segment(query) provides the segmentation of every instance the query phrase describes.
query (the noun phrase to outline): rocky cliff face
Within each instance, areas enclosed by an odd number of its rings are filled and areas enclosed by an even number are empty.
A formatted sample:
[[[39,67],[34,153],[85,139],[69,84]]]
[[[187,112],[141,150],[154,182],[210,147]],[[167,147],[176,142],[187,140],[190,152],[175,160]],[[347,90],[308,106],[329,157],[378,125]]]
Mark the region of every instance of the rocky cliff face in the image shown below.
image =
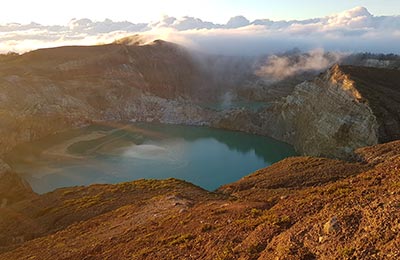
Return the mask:
[[[214,123],[215,126],[230,129],[271,136],[277,139],[285,141],[293,145],[299,153],[306,155],[345,158],[352,156],[354,150],[358,148],[399,139],[400,127],[400,72],[396,70],[336,65],[311,81],[306,81],[296,86],[291,94],[280,100],[272,102],[266,109],[255,112],[243,110],[237,110],[226,113]]]
[[[190,102],[195,92],[202,88],[207,78],[184,49],[171,43],[156,41],[147,45],[135,45],[113,44],[101,46],[75,47],[67,47],[39,50],[19,56],[13,56],[9,59],[0,62],[0,155],[19,143],[34,140],[69,127],[79,126],[98,120],[123,120],[158,121],[170,123],[203,124],[211,120],[212,112],[204,110]]]
[[[400,74],[398,70],[381,69],[373,68],[336,65],[326,72],[317,77],[312,81],[306,81],[298,85],[291,94],[265,109],[254,114],[247,111],[237,112],[219,121],[217,125],[228,129],[234,122],[238,122],[237,129],[256,133],[269,135],[280,140],[284,140],[293,145],[302,154],[316,156],[323,156],[341,158],[347,158],[352,155],[355,149],[375,144],[400,139],[400,120],[399,116],[400,108]]]
[[[338,66],[334,66],[328,71],[310,82],[305,82],[297,86],[292,94],[288,96],[282,101],[271,108],[267,113],[272,113],[276,118],[276,130],[271,133],[275,138],[286,140],[291,143],[303,154],[339,157],[343,158],[352,153],[354,149],[361,147],[377,144],[379,140],[379,136],[378,132],[379,126],[377,117],[372,109],[368,100],[361,93],[356,82]]]

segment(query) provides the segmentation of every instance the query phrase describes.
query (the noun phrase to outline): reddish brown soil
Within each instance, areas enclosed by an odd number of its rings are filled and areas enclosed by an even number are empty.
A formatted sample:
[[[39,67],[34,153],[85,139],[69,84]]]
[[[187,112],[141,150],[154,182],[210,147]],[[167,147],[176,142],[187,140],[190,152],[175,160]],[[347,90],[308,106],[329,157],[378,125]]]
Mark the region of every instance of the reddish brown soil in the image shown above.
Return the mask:
[[[30,199],[21,201],[0,209],[0,259],[10,260],[15,259],[400,259],[400,141],[357,150],[360,161],[352,163],[335,160],[306,157],[290,158],[219,189],[215,192],[208,192],[188,183],[173,179],[161,181],[144,180],[114,185],[97,185],[62,189]]]

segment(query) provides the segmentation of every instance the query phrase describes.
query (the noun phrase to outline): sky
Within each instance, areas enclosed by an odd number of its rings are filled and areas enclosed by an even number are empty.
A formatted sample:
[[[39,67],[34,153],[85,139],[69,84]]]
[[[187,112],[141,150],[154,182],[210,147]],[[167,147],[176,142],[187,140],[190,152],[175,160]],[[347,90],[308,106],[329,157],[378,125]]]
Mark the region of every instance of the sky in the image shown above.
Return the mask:
[[[225,23],[231,16],[242,15],[251,20],[265,18],[276,20],[305,19],[325,16],[358,6],[364,6],[372,13],[376,15],[400,15],[400,0],[336,0],[332,1],[326,0],[210,0],[142,0],[138,1],[132,0],[99,0],[95,1],[83,0],[3,0],[1,4],[0,19],[0,24],[12,22],[23,23],[35,22],[47,25],[65,24],[73,18],[89,18],[98,22],[108,18],[115,21],[146,22],[157,20],[164,15],[178,17],[191,16],[216,23]]]
[[[199,51],[228,55],[258,55],[278,53],[297,48],[304,51],[322,50],[340,52],[400,53],[400,0],[337,0],[333,1],[323,0],[207,0],[196,1],[182,0],[143,0],[139,1],[125,0],[90,1],[86,0],[31,0],[27,1],[17,0],[4,0],[0,5],[0,53],[16,52],[21,53],[35,49],[68,45],[91,45],[109,43],[124,37],[139,34],[147,41],[158,39],[174,42]]]

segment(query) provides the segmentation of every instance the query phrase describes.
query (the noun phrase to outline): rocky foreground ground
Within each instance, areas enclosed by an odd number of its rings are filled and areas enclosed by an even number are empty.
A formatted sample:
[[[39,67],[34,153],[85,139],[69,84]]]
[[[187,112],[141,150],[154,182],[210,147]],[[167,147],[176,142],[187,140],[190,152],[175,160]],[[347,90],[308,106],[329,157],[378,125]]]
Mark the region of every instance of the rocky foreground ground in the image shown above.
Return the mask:
[[[4,169],[0,194],[4,203],[0,209],[0,259],[8,260],[17,259],[400,259],[400,141],[356,150],[357,160],[350,162],[328,159],[308,157],[289,158],[252,174],[234,183],[222,187],[214,192],[209,192],[186,182],[174,179],[164,180],[142,180],[114,185],[98,185],[60,189],[43,195],[34,194],[26,185],[12,185],[20,189],[7,189],[7,182],[18,183],[18,177]]]

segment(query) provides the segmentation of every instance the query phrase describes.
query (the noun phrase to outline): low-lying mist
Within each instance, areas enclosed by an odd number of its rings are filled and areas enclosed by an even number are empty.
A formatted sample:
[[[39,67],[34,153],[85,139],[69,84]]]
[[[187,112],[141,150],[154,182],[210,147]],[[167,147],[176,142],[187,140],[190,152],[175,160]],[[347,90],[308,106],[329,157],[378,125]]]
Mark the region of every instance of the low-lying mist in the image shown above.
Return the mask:
[[[286,78],[294,76],[301,73],[313,71],[318,72],[324,70],[341,61],[342,58],[348,55],[340,52],[326,52],[322,49],[316,49],[305,53],[299,51],[280,55],[272,55],[266,58],[264,63],[256,70],[255,74],[268,82],[274,82],[283,80]]]

